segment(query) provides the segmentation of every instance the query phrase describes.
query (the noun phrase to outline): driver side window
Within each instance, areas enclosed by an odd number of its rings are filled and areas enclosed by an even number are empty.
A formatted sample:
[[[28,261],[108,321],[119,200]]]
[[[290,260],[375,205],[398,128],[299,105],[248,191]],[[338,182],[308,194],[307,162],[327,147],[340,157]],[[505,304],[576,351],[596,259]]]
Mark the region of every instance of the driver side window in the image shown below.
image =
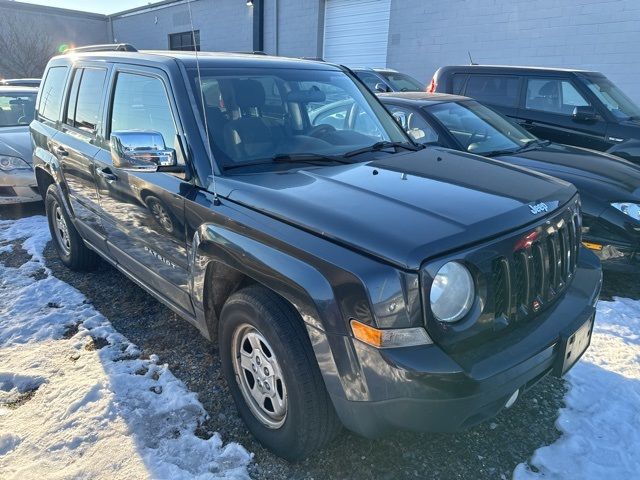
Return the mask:
[[[121,72],[117,75],[112,107],[110,132],[136,130],[151,130],[159,132],[163,137],[166,147],[176,148],[176,128],[166,91],[163,82],[156,77]]]

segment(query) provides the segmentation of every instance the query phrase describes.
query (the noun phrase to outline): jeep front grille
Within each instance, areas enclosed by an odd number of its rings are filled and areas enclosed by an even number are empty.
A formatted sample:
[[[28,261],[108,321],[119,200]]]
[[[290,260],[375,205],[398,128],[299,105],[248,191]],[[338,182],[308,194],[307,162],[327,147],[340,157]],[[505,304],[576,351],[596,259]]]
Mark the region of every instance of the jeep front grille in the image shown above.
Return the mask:
[[[511,256],[501,256],[493,260],[492,284],[495,318],[505,317],[510,321],[516,321],[525,318],[551,303],[564,291],[575,273],[580,245],[580,220],[578,214],[569,209],[570,214],[561,217],[542,226],[516,243],[516,247]]]

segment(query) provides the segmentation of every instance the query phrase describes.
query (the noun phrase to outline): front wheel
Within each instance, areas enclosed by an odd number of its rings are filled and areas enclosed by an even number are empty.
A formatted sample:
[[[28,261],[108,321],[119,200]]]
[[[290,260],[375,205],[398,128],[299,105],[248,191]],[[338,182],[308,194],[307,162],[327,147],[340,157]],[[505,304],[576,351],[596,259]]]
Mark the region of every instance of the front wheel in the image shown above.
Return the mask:
[[[240,415],[252,433],[264,446],[283,458],[292,461],[304,458],[333,439],[340,429],[340,424],[322,379],[311,344],[298,313],[283,299],[269,290],[259,286],[251,286],[236,293],[229,298],[221,312],[219,334],[219,342],[222,367]]]

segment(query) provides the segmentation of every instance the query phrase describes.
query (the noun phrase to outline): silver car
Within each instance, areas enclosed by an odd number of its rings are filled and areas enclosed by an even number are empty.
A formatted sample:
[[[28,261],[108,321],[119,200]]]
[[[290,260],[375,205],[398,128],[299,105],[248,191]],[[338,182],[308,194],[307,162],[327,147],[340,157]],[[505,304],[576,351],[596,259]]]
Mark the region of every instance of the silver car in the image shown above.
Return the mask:
[[[0,86],[0,205],[34,201],[41,200],[32,168],[32,149],[29,130],[29,125],[34,116],[37,89],[29,87]]]

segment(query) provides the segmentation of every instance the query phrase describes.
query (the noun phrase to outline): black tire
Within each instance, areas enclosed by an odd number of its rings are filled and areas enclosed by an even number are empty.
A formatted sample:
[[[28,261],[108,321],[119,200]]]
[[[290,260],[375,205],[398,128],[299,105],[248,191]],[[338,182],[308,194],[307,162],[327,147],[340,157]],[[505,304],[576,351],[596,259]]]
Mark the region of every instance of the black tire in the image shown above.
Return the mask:
[[[56,185],[53,184],[48,187],[45,197],[45,208],[52,240],[58,254],[62,262],[69,268],[76,271],[87,271],[95,269],[99,262],[100,258],[94,251],[87,247],[72,223],[61,199]],[[60,233],[58,220],[63,220],[66,227],[66,235]]]
[[[301,460],[331,441],[342,428],[325,387],[309,338],[299,314],[289,303],[273,292],[261,286],[250,286],[235,293],[226,302],[221,312],[219,330],[219,344],[222,368],[240,415],[253,435],[268,449],[284,459],[291,461]],[[248,325],[256,329],[268,342],[275,355],[286,387],[287,409],[282,425],[276,428],[267,426],[254,414],[244,397],[240,384],[241,380],[236,375],[234,368],[233,348],[234,336],[238,330],[243,329]]]

